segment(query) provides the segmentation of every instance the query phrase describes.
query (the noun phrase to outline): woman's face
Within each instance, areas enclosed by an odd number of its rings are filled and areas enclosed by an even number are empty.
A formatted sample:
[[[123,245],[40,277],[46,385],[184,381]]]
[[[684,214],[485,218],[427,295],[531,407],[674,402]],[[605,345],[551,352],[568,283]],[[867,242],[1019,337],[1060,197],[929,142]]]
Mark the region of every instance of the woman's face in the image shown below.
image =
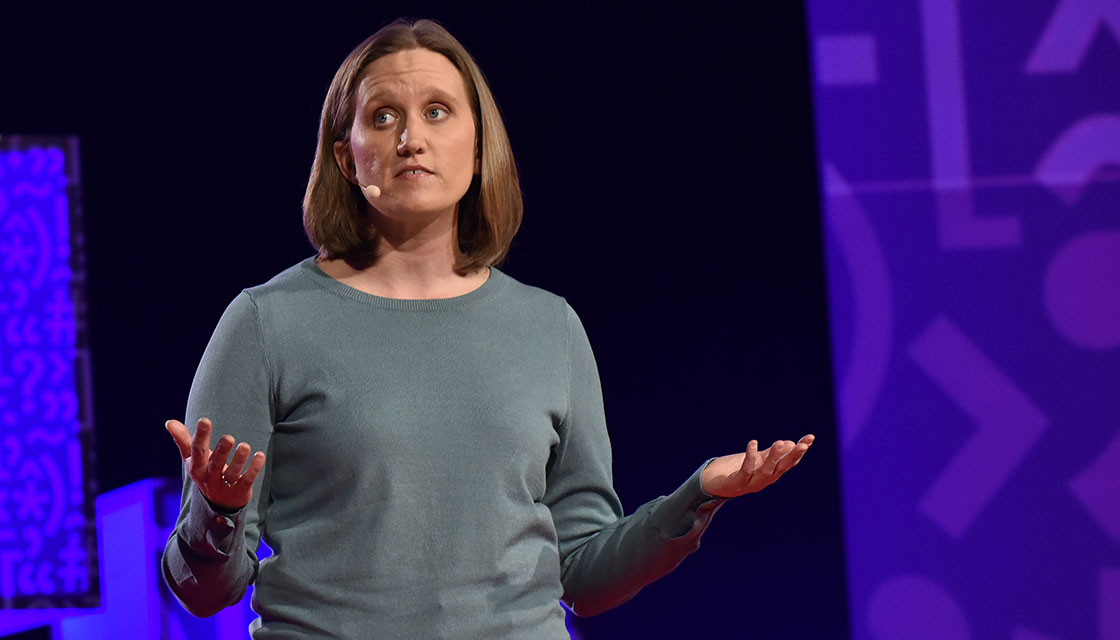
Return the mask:
[[[463,78],[451,62],[441,54],[425,49],[411,49],[383,56],[368,65],[360,76],[356,98],[357,102],[349,142],[335,142],[335,155],[344,173],[362,185],[377,185],[382,191],[374,205],[382,214],[392,218],[450,216],[467,190],[476,171],[476,133],[474,119]]]

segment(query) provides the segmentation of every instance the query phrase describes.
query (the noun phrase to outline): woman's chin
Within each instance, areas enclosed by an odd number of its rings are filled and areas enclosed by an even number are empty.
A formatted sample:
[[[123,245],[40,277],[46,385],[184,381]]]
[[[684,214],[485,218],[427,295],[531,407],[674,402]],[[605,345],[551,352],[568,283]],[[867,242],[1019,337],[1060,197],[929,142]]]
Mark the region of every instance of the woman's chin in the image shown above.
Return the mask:
[[[384,194],[377,203],[376,210],[384,219],[399,222],[425,220],[430,221],[445,217],[453,219],[458,201],[449,202],[443,199],[433,199],[410,197],[401,198],[392,196],[392,194]]]

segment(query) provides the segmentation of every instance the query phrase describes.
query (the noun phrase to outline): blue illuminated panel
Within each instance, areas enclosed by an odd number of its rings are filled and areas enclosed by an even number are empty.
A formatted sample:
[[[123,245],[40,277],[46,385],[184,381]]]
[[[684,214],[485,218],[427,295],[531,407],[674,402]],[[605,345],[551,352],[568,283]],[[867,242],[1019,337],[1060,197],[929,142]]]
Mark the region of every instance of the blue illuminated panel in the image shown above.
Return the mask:
[[[95,494],[92,465],[92,427],[84,298],[84,277],[76,139],[68,138],[32,140],[0,136],[0,609],[98,606],[97,547],[93,510]]]

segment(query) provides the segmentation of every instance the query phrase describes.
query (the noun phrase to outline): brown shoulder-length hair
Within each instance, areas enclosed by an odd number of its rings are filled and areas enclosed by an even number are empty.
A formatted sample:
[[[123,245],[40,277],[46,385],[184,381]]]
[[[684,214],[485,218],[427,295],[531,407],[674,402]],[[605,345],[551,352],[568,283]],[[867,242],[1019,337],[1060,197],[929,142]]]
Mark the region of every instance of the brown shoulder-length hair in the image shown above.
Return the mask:
[[[367,269],[376,259],[377,234],[364,214],[368,205],[359,187],[348,180],[338,166],[333,149],[335,141],[348,141],[355,114],[356,90],[362,70],[376,59],[399,51],[422,48],[441,54],[451,61],[463,78],[474,116],[479,170],[458,205],[455,230],[456,272],[463,275],[503,262],[521,222],[523,205],[517,170],[508,137],[496,103],[479,67],[463,46],[442,26],[430,20],[409,21],[400,19],[381,29],[361,43],[347,56],[333,78],[323,106],[316,153],[303,203],[305,232],[321,258],[343,259],[355,270]]]

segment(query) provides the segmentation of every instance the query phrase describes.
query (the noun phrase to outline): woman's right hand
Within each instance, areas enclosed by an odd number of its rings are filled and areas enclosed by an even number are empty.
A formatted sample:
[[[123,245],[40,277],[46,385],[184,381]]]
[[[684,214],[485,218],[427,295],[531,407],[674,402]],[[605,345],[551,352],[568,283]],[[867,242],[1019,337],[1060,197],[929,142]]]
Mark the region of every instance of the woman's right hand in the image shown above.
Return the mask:
[[[201,492],[214,506],[227,510],[234,511],[248,504],[252,496],[254,482],[265,464],[265,453],[260,451],[252,455],[252,459],[247,468],[245,466],[250,457],[251,447],[247,442],[238,443],[230,465],[225,463],[236,442],[231,435],[223,435],[215,449],[209,449],[212,424],[208,418],[203,418],[198,421],[193,440],[185,424],[176,420],[169,420],[165,425],[179,449],[190,479],[196,484]]]

